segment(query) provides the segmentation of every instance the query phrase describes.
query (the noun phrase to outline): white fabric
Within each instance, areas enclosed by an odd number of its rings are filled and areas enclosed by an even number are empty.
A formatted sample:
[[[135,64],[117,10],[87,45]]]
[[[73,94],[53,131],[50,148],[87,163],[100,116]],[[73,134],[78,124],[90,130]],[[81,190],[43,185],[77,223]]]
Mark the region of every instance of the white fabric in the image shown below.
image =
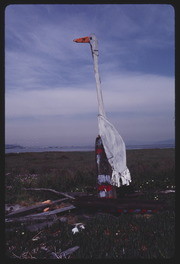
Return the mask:
[[[111,183],[110,175],[98,175],[98,184],[101,184],[106,182]]]
[[[99,133],[103,143],[104,148],[108,161],[109,162],[111,166],[113,171],[112,173],[111,184],[116,186],[119,187],[122,185],[129,185],[131,178],[130,173],[126,165],[126,153],[125,144],[122,138],[118,132],[115,128],[107,119],[102,116],[99,115],[98,118],[99,129]]]
[[[103,98],[102,95],[101,84],[98,67],[98,45],[96,37],[93,33],[90,36],[90,42],[93,59],[94,65],[95,78],[96,82],[97,94],[99,114],[98,119],[99,130],[99,134],[102,140],[106,155],[109,162],[112,168],[111,184],[119,187],[122,185],[129,185],[131,178],[130,173],[126,165],[126,153],[125,144],[123,140],[118,132],[112,124],[107,120],[104,108]]]

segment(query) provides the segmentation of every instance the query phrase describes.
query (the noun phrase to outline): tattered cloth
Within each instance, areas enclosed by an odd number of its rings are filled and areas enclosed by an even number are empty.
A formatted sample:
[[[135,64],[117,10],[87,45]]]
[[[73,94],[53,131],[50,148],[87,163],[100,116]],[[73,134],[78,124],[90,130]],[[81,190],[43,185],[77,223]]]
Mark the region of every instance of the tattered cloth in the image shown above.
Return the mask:
[[[108,161],[111,166],[112,170],[111,184],[116,186],[119,187],[122,185],[127,185],[131,182],[131,178],[129,170],[126,165],[126,151],[125,144],[122,138],[118,132],[115,128],[104,116],[100,115],[98,117],[98,122],[100,135],[107,158]]]

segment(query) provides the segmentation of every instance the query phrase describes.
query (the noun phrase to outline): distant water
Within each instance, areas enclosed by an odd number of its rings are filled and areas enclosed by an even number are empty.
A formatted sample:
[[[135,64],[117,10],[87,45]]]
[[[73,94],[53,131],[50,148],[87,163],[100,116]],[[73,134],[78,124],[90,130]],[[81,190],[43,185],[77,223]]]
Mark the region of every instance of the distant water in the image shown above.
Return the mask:
[[[71,146],[69,147],[65,146],[63,147],[55,146],[33,147],[25,147],[13,145],[7,145],[5,149],[5,153],[16,153],[35,152],[44,152],[63,151],[71,151],[69,152],[76,151],[94,151],[96,147],[92,146]],[[156,148],[160,149],[169,148],[173,148],[175,147],[174,144],[152,144],[150,145],[128,145],[127,144],[126,149],[152,149]]]

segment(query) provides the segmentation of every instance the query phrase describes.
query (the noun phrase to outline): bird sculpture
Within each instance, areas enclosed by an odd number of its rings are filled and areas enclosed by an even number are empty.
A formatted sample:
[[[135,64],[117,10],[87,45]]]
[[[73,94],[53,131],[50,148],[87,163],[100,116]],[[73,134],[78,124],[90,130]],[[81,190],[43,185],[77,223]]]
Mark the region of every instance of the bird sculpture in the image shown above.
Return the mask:
[[[125,144],[122,138],[119,133],[113,125],[107,119],[104,107],[99,71],[98,62],[99,53],[98,48],[98,42],[95,34],[90,34],[89,36],[81,38],[75,39],[72,41],[79,43],[88,43],[90,44],[93,61],[96,86],[98,105],[98,119],[99,135],[101,139],[108,162],[112,168],[112,172],[109,183],[114,186],[119,187],[123,185],[129,185],[131,181],[131,177],[130,172],[126,165],[126,149]],[[103,177],[105,175],[98,175]]]

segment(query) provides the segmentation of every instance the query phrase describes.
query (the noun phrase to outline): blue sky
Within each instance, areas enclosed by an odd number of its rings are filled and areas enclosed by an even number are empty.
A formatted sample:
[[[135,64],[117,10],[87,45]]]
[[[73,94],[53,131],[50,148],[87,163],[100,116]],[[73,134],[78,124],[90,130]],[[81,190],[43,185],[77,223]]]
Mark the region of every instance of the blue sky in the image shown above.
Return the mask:
[[[98,110],[92,58],[89,44],[78,44],[72,41],[76,38],[87,36],[91,33],[95,33],[99,43],[99,64],[105,108],[109,121],[114,124],[126,143],[147,143],[174,138],[175,107],[174,44],[174,10],[171,5],[145,4],[137,4],[127,5],[123,4],[79,5],[39,5],[9,5],[5,11],[5,121],[6,144],[18,144],[27,146],[40,145],[93,145],[98,132],[97,114]]]

